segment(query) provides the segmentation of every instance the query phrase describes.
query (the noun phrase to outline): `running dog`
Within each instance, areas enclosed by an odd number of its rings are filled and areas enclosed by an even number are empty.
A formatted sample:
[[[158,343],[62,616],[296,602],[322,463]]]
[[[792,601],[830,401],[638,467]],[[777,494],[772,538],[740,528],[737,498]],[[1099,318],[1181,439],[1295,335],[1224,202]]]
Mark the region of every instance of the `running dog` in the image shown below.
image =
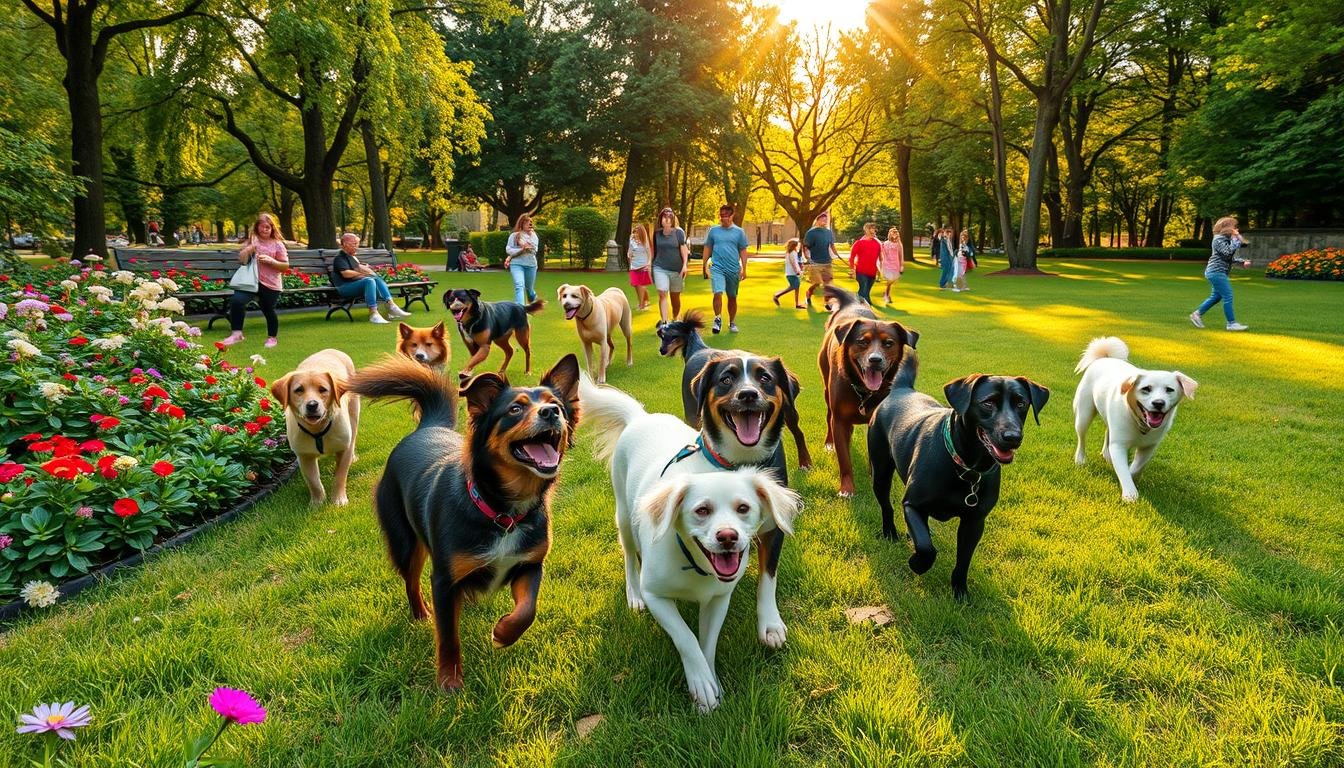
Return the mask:
[[[468,425],[465,435],[456,432],[456,387],[449,380],[410,360],[392,357],[365,369],[353,382],[350,390],[370,397],[412,400],[423,415],[417,429],[394,446],[374,493],[374,505],[393,566],[403,579],[412,619],[424,619],[430,615],[419,588],[424,562],[432,564],[431,589],[435,627],[438,684],[445,689],[461,689],[463,681],[458,622],[464,602],[509,584],[515,608],[495,624],[490,637],[497,648],[509,647],[529,628],[535,617],[544,559],[550,547],[550,498],[562,458],[573,442],[579,418],[577,357],[570,353],[543,376],[538,387],[514,387],[502,376],[487,372],[470,379],[460,390],[467,403]]]
[[[835,309],[827,322],[819,356],[819,363],[827,412],[826,450],[835,450],[840,476],[839,497],[852,497],[854,490],[851,444],[854,425],[868,423],[875,409],[888,394],[906,347],[915,348],[919,337],[918,332],[893,321],[879,321],[869,306],[860,301],[855,294],[828,284],[824,289],[827,303]]]
[[[403,323],[398,323],[399,339],[397,347],[398,353],[419,363],[438,373],[442,373],[450,360],[451,352],[447,341],[444,323],[440,321],[431,328],[416,328]]]
[[[1023,441],[1023,428],[1029,407],[1039,425],[1039,411],[1048,402],[1049,390],[1026,378],[974,374],[948,382],[943,389],[951,408],[942,407],[936,400],[913,389],[919,363],[914,349],[907,351],[890,391],[873,416],[867,437],[874,492],[882,512],[882,535],[890,540],[898,537],[890,495],[893,474],[898,474],[906,487],[902,500],[903,516],[915,549],[908,562],[913,572],[923,574],[931,568],[937,555],[927,523],[930,517],[944,522],[958,516],[956,562],[950,577],[955,600],[968,601],[967,576],[970,562],[984,531],[985,520],[999,499],[1002,465],[1012,462]]]
[[[514,335],[525,354],[525,374],[530,374],[530,324],[528,315],[540,312],[545,304],[539,299],[527,305],[509,301],[491,302],[480,301],[480,290],[459,288],[445,292],[443,299],[446,307],[457,322],[459,333],[471,356],[459,376],[464,379],[470,376],[473,369],[487,358],[492,342],[504,351],[504,360],[500,370],[501,374],[505,372],[514,353],[509,338]]]
[[[1073,401],[1077,439],[1075,463],[1084,465],[1086,434],[1094,418],[1100,416],[1106,427],[1102,442],[1101,457],[1115,470],[1121,489],[1123,502],[1133,502],[1140,499],[1135,480],[1174,424],[1177,406],[1185,399],[1193,399],[1198,382],[1178,371],[1157,371],[1140,369],[1130,363],[1128,346],[1118,337],[1096,338],[1088,345],[1074,372],[1083,374]],[[1131,449],[1135,452],[1132,462],[1129,457]]]
[[[648,608],[673,641],[681,655],[690,695],[703,712],[716,708],[723,695],[714,667],[716,644],[733,589],[745,571],[750,538],[766,527],[791,534],[793,519],[802,506],[797,494],[776,482],[770,470],[751,468],[730,469],[698,439],[694,430],[672,414],[648,413],[632,397],[610,387],[600,387],[585,379],[579,384],[586,417],[596,428],[595,456],[609,463],[615,499],[617,525],[624,557],[627,602],[633,611]],[[774,648],[783,643],[785,628],[774,604],[773,576],[762,569],[761,582],[771,581],[768,606],[758,599],[758,627],[761,640]],[[677,599],[696,601],[700,605],[699,644],[674,605]]]
[[[557,290],[557,296],[566,320],[575,319],[575,327],[583,346],[586,371],[600,383],[605,383],[607,369],[615,353],[615,347],[612,335],[617,326],[625,336],[627,349],[626,366],[633,366],[632,335],[632,311],[626,296],[619,287],[611,287],[596,296],[588,286],[563,284]],[[599,348],[599,361],[597,369],[593,368],[592,348],[595,343]]]
[[[296,455],[310,494],[310,505],[320,505],[328,498],[321,480],[318,463],[322,456],[334,456],[336,463],[330,502],[337,507],[348,503],[346,490],[348,471],[356,456],[356,444],[360,411],[360,397],[348,390],[349,381],[355,376],[355,367],[349,355],[337,349],[324,349],[309,356],[293,371],[273,381],[270,390],[273,397],[284,409],[288,443]]]

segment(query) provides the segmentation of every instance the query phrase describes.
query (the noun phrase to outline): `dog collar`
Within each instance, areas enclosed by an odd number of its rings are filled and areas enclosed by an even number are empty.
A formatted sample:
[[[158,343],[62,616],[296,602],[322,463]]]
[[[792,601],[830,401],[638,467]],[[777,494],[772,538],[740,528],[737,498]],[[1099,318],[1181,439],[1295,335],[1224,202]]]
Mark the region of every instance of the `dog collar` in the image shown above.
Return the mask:
[[[863,391],[856,385],[852,379],[849,379],[849,383],[859,400],[858,411],[861,416],[868,418],[868,400],[879,392],[866,390],[866,386]]]
[[[951,433],[951,425],[954,414],[950,413],[942,426],[942,434],[946,449],[958,469],[959,478],[971,486],[970,491],[962,501],[968,507],[974,507],[978,502],[978,491],[984,475],[995,468],[991,467],[983,472],[970,467],[955,449]],[[967,477],[974,476],[974,480]]]
[[[678,533],[676,536],[677,542],[681,551],[689,564],[682,567],[681,570],[692,570],[696,573],[703,576],[707,576],[710,574],[702,569],[695,561],[691,552]]]
[[[695,442],[684,446],[665,466],[660,474],[662,477],[672,465],[698,453],[703,454],[708,462],[716,469],[730,470],[735,467],[732,463],[712,450],[705,442],[702,435],[697,435]]]
[[[311,432],[305,428],[296,419],[295,424],[300,430],[314,439],[316,450],[319,455],[324,454],[324,437],[332,428],[335,422],[335,418],[329,418],[327,426],[317,433]]]
[[[472,480],[468,477],[467,482],[468,494],[482,514],[501,528],[507,533],[512,531],[515,526],[529,515],[532,510],[526,510],[519,514],[515,515],[500,514],[485,501]]]
[[[588,314],[581,317],[576,315],[576,319],[585,320],[589,318],[593,313],[595,306],[591,306]]]

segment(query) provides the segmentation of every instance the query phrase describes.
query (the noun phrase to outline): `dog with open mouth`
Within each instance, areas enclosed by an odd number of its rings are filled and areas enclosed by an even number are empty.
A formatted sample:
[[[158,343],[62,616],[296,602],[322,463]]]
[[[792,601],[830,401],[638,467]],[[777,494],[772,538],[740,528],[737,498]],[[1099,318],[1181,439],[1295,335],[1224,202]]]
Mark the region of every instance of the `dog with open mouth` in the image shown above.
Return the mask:
[[[487,302],[480,300],[481,292],[475,289],[451,289],[443,295],[444,304],[455,320],[461,337],[470,355],[465,368],[458,376],[464,379],[470,376],[474,368],[488,357],[492,343],[504,351],[504,359],[500,369],[501,375],[505,372],[514,352],[509,340],[514,337],[525,354],[525,374],[531,374],[530,326],[529,315],[539,313],[544,307],[544,302],[539,299],[525,306],[512,301]]]
[[[1132,502],[1140,499],[1135,479],[1154,454],[1174,423],[1177,408],[1184,399],[1193,399],[1198,382],[1179,371],[1161,371],[1140,369],[1129,362],[1129,350],[1125,342],[1116,337],[1096,338],[1088,345],[1074,372],[1082,374],[1073,402],[1077,440],[1075,463],[1084,465],[1086,434],[1094,418],[1100,417],[1106,427],[1102,442],[1101,457],[1114,468],[1121,487],[1123,501]]]
[[[425,561],[431,564],[431,590],[436,641],[437,681],[443,689],[459,689],[464,684],[458,621],[465,602],[509,584],[515,608],[496,622],[490,636],[497,649],[512,645],[533,624],[542,577],[542,563],[550,548],[551,509],[550,499],[563,457],[573,442],[579,417],[577,356],[570,354],[561,359],[534,387],[512,386],[504,376],[486,372],[467,380],[460,393],[467,403],[467,433],[455,432],[457,387],[447,378],[405,358],[389,358],[364,369],[351,384],[351,390],[368,397],[412,400],[423,415],[417,428],[394,447],[374,491],[374,506],[393,566],[403,580],[412,618],[418,620],[430,617],[419,586]]]
[[[955,600],[968,601],[967,575],[972,557],[983,534],[986,518],[999,500],[1002,466],[1012,462],[1023,441],[1023,427],[1029,409],[1039,425],[1039,412],[1049,399],[1049,390],[1027,378],[976,374],[952,380],[943,387],[950,409],[914,389],[918,365],[917,352],[908,349],[886,399],[877,408],[868,431],[868,448],[873,486],[882,514],[882,536],[892,540],[899,537],[891,501],[892,477],[898,474],[905,486],[902,502],[903,516],[915,548],[908,565],[918,575],[930,570],[937,556],[928,525],[929,517],[943,522],[958,517],[956,561],[950,577]]]
[[[819,356],[819,363],[827,412],[826,450],[835,450],[840,477],[839,497],[851,497],[854,491],[851,445],[854,425],[869,423],[875,409],[889,392],[906,347],[915,348],[919,337],[918,332],[893,321],[880,321],[870,307],[849,291],[828,284],[824,289],[828,305],[834,309],[827,322]]]
[[[626,339],[626,366],[633,366],[632,310],[622,288],[612,287],[597,295],[586,285],[561,284],[557,290],[557,298],[566,320],[574,320],[577,333],[583,346],[586,371],[599,383],[605,383],[607,369],[615,354],[613,335],[618,328]],[[598,345],[598,365],[594,368],[592,350],[594,344]]]
[[[649,413],[634,398],[611,387],[599,386],[584,378],[579,385],[586,419],[595,429],[594,455],[610,465],[618,530],[624,556],[627,601],[632,610],[648,609],[674,642],[681,655],[691,695],[703,712],[717,707],[723,692],[713,668],[716,644],[734,586],[745,572],[751,540],[765,527],[791,534],[793,518],[802,506],[797,494],[778,482],[770,469],[726,467],[689,426],[671,414]],[[779,617],[771,585],[768,607],[758,601],[758,623],[762,641],[775,647],[784,643],[784,624]],[[674,601],[691,600],[700,604],[699,643],[681,618]]]

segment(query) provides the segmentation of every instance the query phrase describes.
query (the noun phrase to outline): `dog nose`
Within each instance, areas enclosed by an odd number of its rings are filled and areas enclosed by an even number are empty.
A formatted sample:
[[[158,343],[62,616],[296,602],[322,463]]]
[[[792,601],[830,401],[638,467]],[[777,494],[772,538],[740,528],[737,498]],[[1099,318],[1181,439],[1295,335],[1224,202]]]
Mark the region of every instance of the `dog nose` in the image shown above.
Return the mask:
[[[868,364],[873,367],[877,367],[885,362],[885,358],[879,354],[873,354],[868,357]]]
[[[415,352],[415,358],[419,361],[423,361],[427,359],[428,355],[423,352]]]
[[[561,411],[559,405],[549,404],[542,406],[539,410],[539,417],[544,420],[554,421],[559,422]]]
[[[736,399],[743,403],[754,403],[758,401],[760,396],[758,391],[754,389],[742,389],[736,395]]]
[[[735,530],[729,529],[722,529],[716,532],[715,537],[719,545],[727,547],[736,546],[739,539],[739,535]]]
[[[1001,439],[1004,444],[1011,448],[1015,449],[1021,445],[1023,436],[1021,430],[1006,430],[1001,433]]]
[[[316,401],[307,401],[305,405],[306,410],[310,412],[314,412],[318,409],[319,405]]]
[[[1164,411],[1166,403],[1164,400],[1155,400],[1151,402],[1151,406],[1150,410],[1160,412]]]

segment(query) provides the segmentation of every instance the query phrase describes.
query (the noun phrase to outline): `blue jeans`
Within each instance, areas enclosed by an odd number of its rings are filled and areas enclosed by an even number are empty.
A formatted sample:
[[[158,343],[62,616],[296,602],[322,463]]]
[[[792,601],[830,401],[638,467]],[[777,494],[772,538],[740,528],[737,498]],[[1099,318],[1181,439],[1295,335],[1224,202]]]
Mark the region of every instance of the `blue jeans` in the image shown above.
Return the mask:
[[[367,307],[375,308],[378,301],[391,301],[392,297],[386,283],[378,276],[369,276],[347,282],[337,288],[338,294],[345,298],[357,298],[362,295]]]
[[[875,281],[875,276],[856,274],[856,279],[858,283],[858,290],[857,295],[864,301],[870,304],[872,303],[871,294],[871,290]]]
[[[1222,302],[1226,319],[1229,324],[1235,322],[1233,306],[1233,296],[1229,276],[1225,273],[1206,273],[1205,276],[1211,285],[1212,289],[1210,296],[1198,307],[1197,313],[1202,316],[1220,301]]]
[[[535,288],[535,283],[537,271],[537,267],[533,265],[523,265],[512,262],[509,267],[514,287],[514,301],[520,304],[525,304],[537,299]]]

